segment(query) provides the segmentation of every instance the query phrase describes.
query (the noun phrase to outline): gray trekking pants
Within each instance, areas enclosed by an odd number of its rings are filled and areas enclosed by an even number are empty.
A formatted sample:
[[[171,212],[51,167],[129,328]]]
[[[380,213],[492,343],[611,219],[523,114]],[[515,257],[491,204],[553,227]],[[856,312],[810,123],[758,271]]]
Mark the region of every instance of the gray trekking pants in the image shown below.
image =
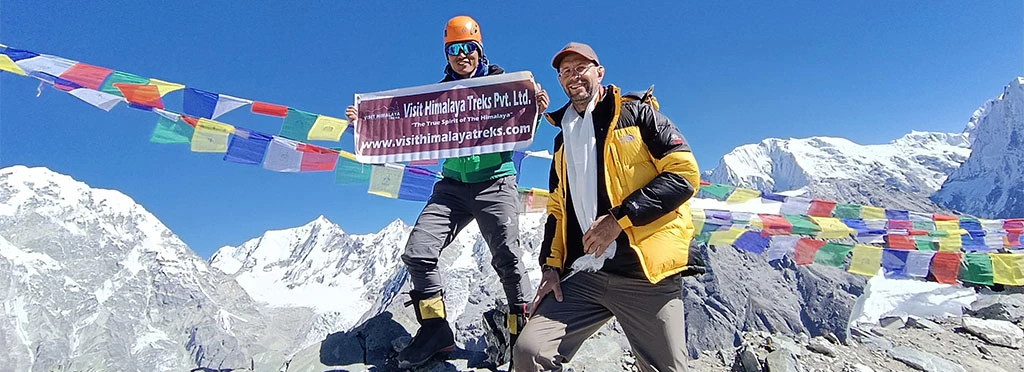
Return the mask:
[[[441,291],[443,287],[438,266],[438,260],[442,250],[449,245],[465,226],[475,218],[492,256],[491,265],[496,270],[510,305],[525,303],[523,288],[530,286],[523,262],[520,258],[518,214],[519,201],[515,175],[477,183],[465,183],[445,177],[435,184],[430,199],[419,216],[407,242],[402,258],[408,268],[414,291],[429,294]]]
[[[515,371],[561,371],[564,363],[570,361],[585,341],[615,315],[630,344],[638,366],[643,371],[686,371],[686,349],[681,275],[676,275],[665,279],[655,285],[644,279],[630,278],[603,272],[579,272],[560,284],[564,300],[558,303],[552,294],[548,294],[525,326],[513,350]]]

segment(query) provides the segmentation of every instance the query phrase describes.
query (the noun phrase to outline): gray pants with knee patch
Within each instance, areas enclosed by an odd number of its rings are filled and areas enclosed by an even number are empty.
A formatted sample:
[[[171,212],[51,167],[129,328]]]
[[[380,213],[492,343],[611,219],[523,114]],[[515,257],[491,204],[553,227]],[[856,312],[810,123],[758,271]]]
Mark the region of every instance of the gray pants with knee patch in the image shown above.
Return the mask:
[[[475,183],[464,183],[457,180],[445,178],[435,184],[432,195],[417,220],[407,242],[402,259],[408,267],[414,290],[423,293],[436,293],[443,289],[438,262],[442,250],[449,245],[463,228],[475,218],[492,256],[491,265],[496,270],[510,304],[520,304],[525,302],[523,289],[530,286],[520,254],[518,216],[519,200],[515,176],[507,176],[493,180]]]

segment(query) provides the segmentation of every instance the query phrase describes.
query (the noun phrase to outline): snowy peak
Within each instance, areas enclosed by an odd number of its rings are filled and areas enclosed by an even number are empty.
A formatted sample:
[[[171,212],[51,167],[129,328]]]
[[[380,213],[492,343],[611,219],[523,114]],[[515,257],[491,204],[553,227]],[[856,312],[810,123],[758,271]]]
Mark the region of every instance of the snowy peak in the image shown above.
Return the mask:
[[[705,176],[707,180],[714,183],[722,183],[772,192],[778,192],[805,188],[812,191],[820,184],[838,185],[860,182],[881,182],[886,186],[926,197],[939,188],[949,171],[956,168],[970,153],[969,144],[966,134],[939,133],[914,131],[888,144],[874,145],[862,145],[843,138],[815,137],[800,139],[787,139],[769,138],[757,144],[743,145],[725,155],[719,165]]]
[[[973,152],[960,168],[953,172],[932,198],[938,204],[980,217],[993,218],[1024,217],[1024,166],[1019,162],[1024,154],[1024,78],[1018,77],[1010,82],[998,97],[983,104],[971,117],[966,132],[970,133]]]

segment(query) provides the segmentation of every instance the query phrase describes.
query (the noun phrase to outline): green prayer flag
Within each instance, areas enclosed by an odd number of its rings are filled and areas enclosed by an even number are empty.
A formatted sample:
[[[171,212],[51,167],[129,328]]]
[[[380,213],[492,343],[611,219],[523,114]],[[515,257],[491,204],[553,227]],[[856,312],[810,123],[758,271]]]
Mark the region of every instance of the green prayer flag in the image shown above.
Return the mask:
[[[372,165],[368,164],[363,164],[347,157],[343,154],[339,159],[336,166],[336,184],[364,184],[369,183],[372,172]]]
[[[937,251],[937,247],[934,241],[930,237],[926,236],[914,236],[915,241],[917,250],[922,251]]]
[[[837,205],[833,211],[833,217],[837,218],[846,219],[856,219],[861,218],[861,205],[857,204],[842,203]]]
[[[961,280],[965,282],[988,285],[993,285],[994,274],[993,273],[993,268],[990,256],[986,253],[969,253],[964,255],[966,266],[961,266]]]
[[[821,229],[811,220],[807,216],[796,214],[786,214],[785,217],[788,222],[793,226],[791,234],[798,235],[816,235]]]
[[[913,221],[914,229],[931,231],[936,229],[935,223],[930,221]]]
[[[123,95],[119,89],[112,84],[117,83],[140,84],[149,84],[150,79],[129,73],[118,71],[114,71],[111,75],[106,78],[100,90],[106,93],[112,94],[123,97]]]
[[[291,108],[290,107],[281,128],[280,135],[287,138],[299,141],[307,141],[309,132],[312,128],[318,116],[319,115]]]
[[[734,189],[733,186],[718,184],[711,184],[713,185],[704,186],[700,187],[700,190],[709,194],[713,196],[718,200],[725,200]]]
[[[708,231],[710,232],[703,232],[695,236],[694,239],[698,241],[698,242],[705,243],[705,244],[709,242],[712,234],[712,232]]]
[[[194,132],[194,128],[186,123],[181,121],[176,122],[161,116],[150,138],[150,142],[161,144],[172,144],[181,143],[186,144],[190,143]]]
[[[814,263],[836,267],[842,267],[844,264],[847,256],[852,250],[854,246],[843,244],[829,242],[822,246],[817,252],[814,258]]]

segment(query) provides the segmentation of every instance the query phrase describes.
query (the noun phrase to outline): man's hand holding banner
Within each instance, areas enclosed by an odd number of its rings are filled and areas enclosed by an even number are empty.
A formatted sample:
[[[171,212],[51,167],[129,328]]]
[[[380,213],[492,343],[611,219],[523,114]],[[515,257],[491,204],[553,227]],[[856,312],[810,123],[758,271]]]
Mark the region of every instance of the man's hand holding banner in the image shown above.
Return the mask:
[[[372,93],[356,94],[355,105],[358,112],[358,119],[355,124],[355,147],[357,160],[364,163],[403,162],[525,149],[532,141],[538,117],[535,83],[531,72],[517,72]]]

